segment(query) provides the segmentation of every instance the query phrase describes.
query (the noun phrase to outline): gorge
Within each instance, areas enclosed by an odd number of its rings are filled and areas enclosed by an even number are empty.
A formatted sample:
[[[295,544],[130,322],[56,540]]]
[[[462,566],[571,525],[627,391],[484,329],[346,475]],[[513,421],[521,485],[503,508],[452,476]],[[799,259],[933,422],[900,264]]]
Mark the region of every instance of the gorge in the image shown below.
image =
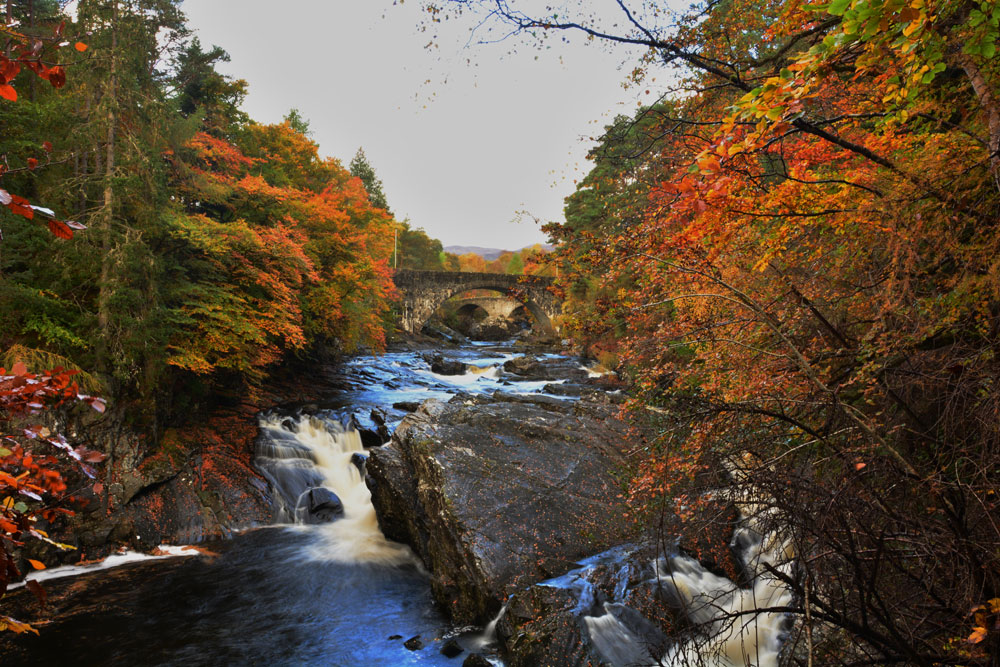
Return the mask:
[[[336,369],[339,390],[312,404],[280,404],[260,414],[253,462],[267,480],[275,524],[237,532],[229,540],[204,542],[187,556],[141,560],[94,572],[50,572],[47,609],[39,609],[25,589],[6,598],[20,614],[38,624],[42,635],[3,636],[4,665],[77,660],[90,664],[216,664],[258,660],[271,664],[455,664],[474,655],[497,664],[653,664],[669,651],[685,651],[682,639],[668,637],[649,610],[698,613],[695,600],[740,595],[739,586],[707,571],[672,545],[667,555],[623,519],[622,486],[628,466],[626,451],[640,443],[618,415],[621,397],[607,377],[588,368],[585,360],[559,353],[525,353],[508,342],[354,357]],[[462,372],[450,376],[432,372],[430,362],[460,364]],[[760,630],[776,643],[781,623]],[[712,657],[707,664],[740,665]],[[757,665],[774,664],[769,652]]]

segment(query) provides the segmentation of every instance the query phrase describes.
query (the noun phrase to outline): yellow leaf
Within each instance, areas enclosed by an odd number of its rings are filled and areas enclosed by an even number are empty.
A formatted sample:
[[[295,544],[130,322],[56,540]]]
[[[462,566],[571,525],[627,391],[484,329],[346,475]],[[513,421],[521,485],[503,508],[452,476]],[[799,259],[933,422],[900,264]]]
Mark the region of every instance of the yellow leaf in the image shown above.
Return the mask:
[[[0,632],[5,631],[10,631],[16,634],[21,634],[25,632],[32,632],[37,635],[39,634],[37,630],[27,623],[20,622],[8,616],[0,616]]]
[[[986,638],[987,632],[985,627],[978,626],[974,627],[973,631],[967,639],[968,642],[972,644],[977,644],[981,642]]]

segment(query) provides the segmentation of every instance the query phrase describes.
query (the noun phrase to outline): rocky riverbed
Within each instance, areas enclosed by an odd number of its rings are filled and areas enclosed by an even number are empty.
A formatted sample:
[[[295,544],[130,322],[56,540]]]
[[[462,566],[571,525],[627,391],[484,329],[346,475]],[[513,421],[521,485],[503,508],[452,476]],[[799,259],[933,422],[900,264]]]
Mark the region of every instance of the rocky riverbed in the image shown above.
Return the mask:
[[[147,459],[135,468],[145,477],[133,482],[124,474],[113,491],[123,509],[110,516],[127,527],[80,539],[106,542],[122,532],[133,547],[235,536],[184,562],[135,563],[113,575],[97,572],[51,583],[51,611],[37,610],[24,590],[12,596],[17,613],[47,622],[50,641],[16,640],[6,653],[27,663],[45,647],[46,659],[66,658],[80,626],[93,638],[99,627],[109,632],[87,646],[87,656],[111,656],[137,664],[202,664],[198,660],[253,655],[274,664],[356,664],[436,664],[595,665],[656,664],[708,640],[692,633],[692,612],[705,600],[738,600],[749,588],[752,567],[743,556],[764,540],[747,532],[736,550],[730,546],[740,515],[724,497],[706,504],[705,530],[688,536],[670,534],[670,516],[658,517],[658,533],[629,517],[625,502],[634,454],[648,445],[643,425],[621,420],[621,395],[612,377],[565,353],[519,349],[511,343],[394,351],[381,357],[355,358],[337,368],[319,368],[313,386],[272,409],[245,429],[236,428],[247,409],[232,410],[230,434],[214,426],[206,445],[163,463]],[[166,642],[157,637],[192,623],[214,628],[215,639],[202,633]],[[292,643],[269,648],[267,640],[248,642],[248,632],[285,633]],[[295,528],[234,533],[236,527],[294,520]],[[165,571],[174,589],[187,591],[181,610],[160,587]],[[368,629],[352,638],[344,633],[344,612]],[[289,622],[269,623],[254,612],[261,604]],[[115,620],[113,629],[89,617],[98,608]],[[710,665],[745,665],[737,649],[731,662],[713,658]],[[162,605],[148,605],[148,596],[162,598]]]

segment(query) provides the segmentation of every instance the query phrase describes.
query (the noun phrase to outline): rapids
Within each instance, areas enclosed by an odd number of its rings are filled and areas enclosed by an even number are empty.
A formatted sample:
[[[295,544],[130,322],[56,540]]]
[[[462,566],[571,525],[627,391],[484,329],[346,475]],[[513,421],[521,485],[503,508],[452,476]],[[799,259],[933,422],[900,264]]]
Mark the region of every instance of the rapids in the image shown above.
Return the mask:
[[[52,622],[40,626],[42,637],[21,636],[0,644],[3,666],[38,664],[121,665],[459,665],[469,653],[481,653],[496,665],[496,628],[507,607],[484,629],[453,627],[432,601],[427,575],[409,548],[386,539],[381,533],[364,476],[365,449],[357,428],[394,430],[413,404],[430,398],[447,399],[459,393],[539,393],[559,380],[525,381],[500,372],[503,363],[519,356],[509,345],[472,345],[445,354],[469,367],[463,375],[432,373],[426,355],[408,351],[353,358],[340,367],[337,380],[340,389],[319,403],[286,405],[261,415],[255,462],[274,492],[275,525],[246,531],[227,541],[198,545],[202,553],[166,546],[155,557],[124,553],[97,565],[53,569],[45,574]],[[788,573],[792,556],[779,535],[754,522],[749,509],[734,538],[753,584],[745,588],[709,572],[692,559],[679,555],[659,558],[651,565],[655,584],[671,590],[690,620],[712,631],[674,643],[665,654],[653,655],[637,634],[633,611],[626,608],[630,576],[626,550],[613,550],[581,562],[580,568],[540,585],[572,589],[579,602],[574,612],[596,650],[611,665],[706,665],[712,667],[775,667],[786,620],[782,613],[753,610],[790,604],[790,594],[764,565]],[[586,575],[598,566],[621,569],[614,599],[598,601]],[[460,657],[448,659],[440,651],[445,642],[453,639],[465,650]],[[402,643],[417,636],[424,648],[409,651]],[[592,377],[605,373],[601,368],[585,368]]]

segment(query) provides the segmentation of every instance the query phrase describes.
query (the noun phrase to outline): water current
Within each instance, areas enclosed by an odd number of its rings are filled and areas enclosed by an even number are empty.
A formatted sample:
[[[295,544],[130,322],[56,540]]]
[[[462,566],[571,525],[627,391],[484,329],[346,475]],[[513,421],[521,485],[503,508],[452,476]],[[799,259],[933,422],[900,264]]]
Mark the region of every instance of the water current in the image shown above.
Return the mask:
[[[465,653],[482,652],[493,664],[501,664],[491,644],[497,619],[485,629],[453,627],[433,603],[427,575],[408,547],[388,541],[380,531],[364,478],[365,447],[356,428],[393,430],[413,404],[432,397],[446,400],[458,393],[541,393],[550,382],[512,382],[497,369],[517,354],[510,345],[474,344],[445,353],[447,359],[465,362],[470,370],[459,376],[433,373],[425,355],[412,352],[356,357],[341,367],[340,390],[316,404],[283,406],[261,416],[256,464],[271,484],[277,509],[275,526],[245,531],[226,541],[198,546],[212,554],[166,547],[158,557],[122,554],[95,568],[62,568],[41,573],[58,612],[38,637],[20,637],[2,656],[2,665],[400,665],[457,665],[463,658],[448,658],[440,652],[446,641],[455,640]],[[753,586],[746,589],[704,570],[695,560],[681,556],[657,559],[651,571],[660,584],[674,590],[691,620],[712,629],[707,640],[676,644],[654,659],[624,618],[627,567],[622,564],[622,584],[613,599],[597,604],[586,574],[598,565],[626,562],[622,553],[611,551],[544,585],[575,590],[580,621],[598,653],[611,665],[651,664],[772,667],[776,662],[783,619],[780,614],[739,614],[755,607],[778,607],[788,603],[788,592],[765,572],[764,563],[786,571],[790,561],[779,538],[746,520],[735,535],[749,573],[756,575]],[[403,642],[416,636],[423,648],[410,651]]]
[[[198,545],[216,555],[173,549],[154,559],[131,553],[110,558],[103,567],[61,568],[43,573],[51,601],[67,600],[56,621],[42,628],[42,637],[21,636],[0,660],[4,667],[16,665],[454,665],[463,659],[444,657],[439,650],[451,637],[468,650],[482,651],[498,665],[479,629],[453,628],[432,602],[427,575],[408,548],[382,537],[361,471],[364,451],[357,431],[344,425],[369,425],[373,408],[383,412],[387,428],[394,429],[407,412],[392,405],[435,398],[446,400],[457,393],[491,393],[499,389],[514,393],[538,393],[547,382],[508,382],[498,377],[498,366],[518,355],[509,344],[473,344],[444,354],[470,366],[469,373],[453,376],[435,374],[421,353],[399,352],[353,358],[342,366],[339,382],[345,388],[316,405],[291,405],[262,416],[256,463],[275,488],[278,513],[275,526],[246,531],[225,542]],[[343,516],[332,522],[318,522],[309,514],[310,487],[330,489],[342,503]],[[414,652],[404,647],[404,641],[417,636],[424,647]]]

